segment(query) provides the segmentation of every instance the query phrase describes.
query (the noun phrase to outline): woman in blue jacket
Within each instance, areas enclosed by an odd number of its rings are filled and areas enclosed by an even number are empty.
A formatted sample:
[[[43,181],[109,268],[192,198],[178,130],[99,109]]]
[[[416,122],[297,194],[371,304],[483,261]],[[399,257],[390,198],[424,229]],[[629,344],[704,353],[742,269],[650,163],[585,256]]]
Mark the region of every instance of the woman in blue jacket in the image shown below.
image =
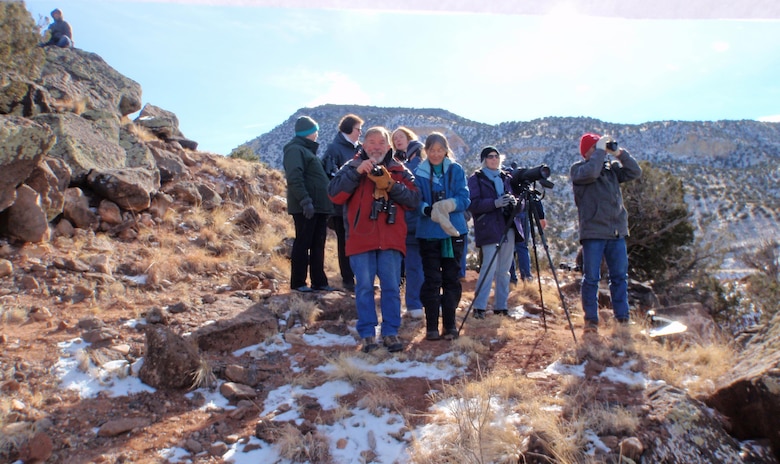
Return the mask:
[[[426,157],[415,171],[415,183],[420,192],[421,201],[419,209],[421,216],[417,225],[416,236],[419,242],[425,279],[420,294],[426,317],[426,340],[436,340],[443,338],[451,340],[457,337],[455,313],[461,297],[462,289],[459,277],[465,240],[468,229],[464,212],[471,205],[463,167],[455,161],[447,140],[443,134],[434,131],[426,139],[424,149]],[[441,309],[443,332],[439,334],[439,315]]]

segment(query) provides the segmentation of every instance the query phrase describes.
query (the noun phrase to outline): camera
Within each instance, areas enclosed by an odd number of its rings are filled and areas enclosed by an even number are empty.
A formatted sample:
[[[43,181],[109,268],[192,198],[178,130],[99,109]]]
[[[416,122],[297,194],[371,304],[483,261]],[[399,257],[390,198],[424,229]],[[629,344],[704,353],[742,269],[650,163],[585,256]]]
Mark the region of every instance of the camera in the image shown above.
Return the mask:
[[[618,142],[616,141],[611,141],[606,143],[606,149],[610,151],[616,151],[618,148]]]
[[[443,191],[435,191],[437,192],[433,192],[433,203],[444,200],[446,197],[446,193]]]
[[[541,165],[531,168],[517,168],[512,171],[511,176],[510,184],[512,187],[513,191],[516,195],[523,191],[528,185],[534,182],[539,181],[542,186],[546,188],[551,188],[555,185],[552,182],[547,180],[551,173],[549,166],[545,164],[539,164]]]
[[[384,174],[380,165],[376,165],[371,169],[370,174],[373,176],[381,176]]]

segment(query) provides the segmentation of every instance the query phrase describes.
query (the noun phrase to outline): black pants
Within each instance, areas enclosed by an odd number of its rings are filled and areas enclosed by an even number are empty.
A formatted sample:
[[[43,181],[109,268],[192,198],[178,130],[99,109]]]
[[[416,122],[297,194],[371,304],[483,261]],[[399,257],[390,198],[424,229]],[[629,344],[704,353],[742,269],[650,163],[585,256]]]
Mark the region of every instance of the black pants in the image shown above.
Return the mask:
[[[346,231],[344,225],[344,219],[340,216],[333,216],[329,219],[337,237],[338,261],[343,285],[354,285],[355,281],[349,258],[345,253],[346,237]]]
[[[310,274],[312,287],[323,287],[328,285],[327,277],[324,271],[324,255],[327,230],[327,214],[315,214],[312,219],[306,219],[301,213],[293,215],[296,236],[292,247],[290,288],[294,289],[306,285],[307,273]]]
[[[438,331],[439,325],[439,312],[441,308],[443,327],[444,331],[456,329],[455,313],[461,298],[462,288],[460,279],[461,259],[464,250],[465,236],[452,237],[453,258],[442,258],[442,240],[435,240],[419,239],[420,253],[423,265],[424,281],[420,293],[420,297],[425,310],[427,331]]]

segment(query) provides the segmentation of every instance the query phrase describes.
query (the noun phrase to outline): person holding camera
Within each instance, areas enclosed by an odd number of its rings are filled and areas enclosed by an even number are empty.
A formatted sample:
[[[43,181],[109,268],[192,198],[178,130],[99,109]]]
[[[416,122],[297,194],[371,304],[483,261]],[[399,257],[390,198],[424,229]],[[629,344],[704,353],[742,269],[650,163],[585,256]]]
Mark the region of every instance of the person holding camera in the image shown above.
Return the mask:
[[[341,167],[355,156],[361,146],[359,139],[364,122],[358,115],[348,114],[341,118],[338,125],[338,132],[333,140],[328,146],[322,158],[323,166],[328,177],[332,179]],[[329,218],[329,223],[336,234],[338,259],[343,288],[349,291],[355,291],[354,274],[345,251],[346,237],[343,206],[334,204],[334,215]]]
[[[291,256],[291,288],[302,293],[309,293],[314,290],[331,291],[324,269],[324,253],[327,230],[327,218],[332,212],[332,205],[327,198],[328,179],[316,154],[319,145],[316,141],[318,136],[319,126],[314,120],[306,116],[301,116],[295,121],[295,137],[283,147],[283,166],[287,182],[287,203],[288,213],[294,217],[295,235]],[[306,286],[307,270],[310,275],[312,287]]]
[[[460,279],[461,259],[464,252],[465,237],[468,231],[465,213],[470,204],[470,199],[464,171],[461,165],[454,161],[452,151],[445,136],[434,131],[426,139],[424,146],[425,159],[415,171],[415,183],[420,191],[421,201],[419,208],[420,215],[416,235],[418,239],[423,266],[424,280],[420,295],[425,311],[427,340],[453,339],[458,336],[455,313],[462,294],[462,287]],[[439,316],[441,310],[443,333],[439,334]]]
[[[410,318],[421,319],[424,315],[423,307],[420,297],[420,292],[424,278],[422,267],[422,260],[416,235],[416,229],[419,218],[417,211],[412,210],[405,213],[407,226],[406,253],[403,262],[403,268],[405,279],[405,298],[406,313]],[[411,130],[401,125],[391,134],[395,160],[401,162],[413,173],[422,160],[422,151],[423,145],[419,142],[416,134]]]
[[[495,278],[494,314],[508,315],[507,304],[509,292],[509,270],[513,261],[516,229],[514,225],[515,210],[518,200],[513,194],[510,183],[511,175],[501,169],[502,156],[494,146],[487,146],[479,153],[482,166],[468,180],[468,187],[470,194],[470,204],[469,209],[474,219],[475,245],[480,248],[482,257],[474,302],[474,318],[484,319],[491,286]]]
[[[378,322],[374,296],[374,281],[377,276],[380,282],[381,333],[383,345],[391,352],[402,351],[403,345],[398,337],[401,320],[400,287],[401,261],[406,249],[405,244],[407,229],[404,211],[417,208],[420,198],[411,172],[393,158],[389,133],[384,127],[371,127],[365,134],[362,148],[351,161],[343,165],[328,185],[328,194],[333,203],[345,206],[346,212],[347,239],[345,249],[355,276],[355,295],[358,318],[356,329],[362,341],[362,352],[368,352],[379,348],[375,338]]]
[[[585,314],[585,332],[597,332],[599,323],[598,306],[598,289],[602,257],[606,262],[609,273],[609,286],[614,316],[618,323],[625,324],[629,323],[629,313],[627,283],[628,262],[625,238],[628,234],[628,219],[619,184],[639,178],[642,171],[636,160],[610,136],[587,133],[580,138],[580,153],[584,159],[571,166],[570,173],[576,206],[578,210],[579,234],[583,259],[581,294],[582,307]],[[616,161],[609,161],[607,154],[614,156]]]

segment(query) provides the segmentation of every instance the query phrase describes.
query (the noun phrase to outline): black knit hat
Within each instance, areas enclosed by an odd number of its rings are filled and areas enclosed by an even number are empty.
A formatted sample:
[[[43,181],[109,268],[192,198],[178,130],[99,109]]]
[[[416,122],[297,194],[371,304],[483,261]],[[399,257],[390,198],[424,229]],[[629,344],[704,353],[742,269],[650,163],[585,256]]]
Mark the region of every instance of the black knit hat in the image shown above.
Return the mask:
[[[480,162],[484,162],[486,158],[489,154],[494,152],[500,155],[500,152],[493,146],[487,146],[482,149],[482,150],[480,154]]]

